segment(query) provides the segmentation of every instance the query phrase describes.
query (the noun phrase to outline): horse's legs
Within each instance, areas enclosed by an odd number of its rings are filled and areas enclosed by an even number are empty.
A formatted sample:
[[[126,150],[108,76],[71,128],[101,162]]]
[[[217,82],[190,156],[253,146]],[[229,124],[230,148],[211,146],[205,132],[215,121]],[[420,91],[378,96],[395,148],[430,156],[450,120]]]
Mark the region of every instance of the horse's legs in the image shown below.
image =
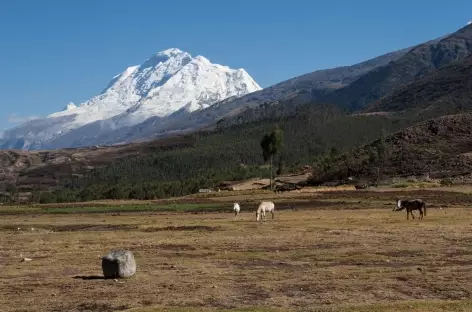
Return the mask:
[[[410,211],[408,209],[406,210],[407,214],[407,220],[409,220],[409,215]]]
[[[413,213],[413,210],[410,210],[410,213],[413,219],[415,219],[415,217]]]
[[[420,220],[422,220],[424,215],[423,209],[421,208],[419,209],[420,213]]]
[[[274,211],[271,211],[272,217],[273,220],[274,218]]]

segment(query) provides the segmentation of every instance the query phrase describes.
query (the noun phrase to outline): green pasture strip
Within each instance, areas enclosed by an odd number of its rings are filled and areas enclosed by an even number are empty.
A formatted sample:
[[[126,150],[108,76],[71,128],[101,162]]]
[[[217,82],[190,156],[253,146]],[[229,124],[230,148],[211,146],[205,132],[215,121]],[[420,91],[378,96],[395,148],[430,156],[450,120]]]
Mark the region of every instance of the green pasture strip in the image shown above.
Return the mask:
[[[381,303],[357,305],[335,305],[304,308],[299,310],[295,309],[290,311],[332,312],[395,312],[399,311],[420,312],[444,312],[448,311],[464,312],[472,311],[472,300],[454,301],[433,300],[429,301],[407,301],[391,303]],[[231,309],[196,307],[151,307],[149,308],[137,308],[124,311],[127,312],[156,312],[160,311],[165,312],[214,312],[218,311],[223,312],[274,312],[289,311],[287,309],[264,307],[239,308]]]
[[[77,206],[51,207],[47,208],[43,207],[36,207],[20,206],[16,207],[12,206],[8,207],[0,207],[0,215],[23,214],[68,214],[91,213],[108,213],[131,212],[215,212],[229,210],[227,211],[232,211],[232,207],[224,204],[216,203],[218,204],[172,204],[156,205],[152,204],[146,205],[124,205],[120,206],[116,205],[104,206],[95,206],[83,207]]]

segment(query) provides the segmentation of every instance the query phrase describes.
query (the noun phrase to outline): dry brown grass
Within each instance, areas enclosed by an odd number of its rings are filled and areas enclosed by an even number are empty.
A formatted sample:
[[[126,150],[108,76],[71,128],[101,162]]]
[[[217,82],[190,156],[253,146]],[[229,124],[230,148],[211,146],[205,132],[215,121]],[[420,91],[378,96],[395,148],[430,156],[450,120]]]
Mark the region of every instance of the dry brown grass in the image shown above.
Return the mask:
[[[381,209],[382,197],[365,210],[338,210],[356,206],[355,198],[342,198],[341,194],[335,203],[336,196],[326,199],[326,205],[337,209],[310,210],[310,202],[304,203],[303,210],[278,212],[276,219],[263,224],[255,223],[253,212],[244,212],[239,220],[235,220],[231,213],[203,214],[156,213],[45,215],[5,215],[0,221],[0,305],[2,311],[106,311],[131,310],[136,312],[165,311],[285,311],[289,310],[312,311],[472,311],[472,244],[471,211],[465,208],[431,209],[423,221],[407,221],[403,212],[392,213],[389,206]],[[101,258],[112,248],[128,248],[134,252],[138,263],[138,272],[134,278],[117,282],[101,279]],[[364,207],[369,200],[370,193],[359,192],[359,205]],[[32,262],[21,262],[22,257],[32,258]]]

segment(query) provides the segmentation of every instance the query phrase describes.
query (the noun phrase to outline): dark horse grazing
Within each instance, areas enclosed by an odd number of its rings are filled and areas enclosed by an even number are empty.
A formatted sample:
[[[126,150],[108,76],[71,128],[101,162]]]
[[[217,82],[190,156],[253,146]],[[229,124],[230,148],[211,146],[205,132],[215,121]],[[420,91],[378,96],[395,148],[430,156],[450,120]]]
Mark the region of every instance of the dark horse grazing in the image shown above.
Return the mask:
[[[414,220],[415,218],[412,211],[415,210],[419,210],[420,214],[420,219],[423,219],[423,216],[426,216],[426,205],[423,200],[419,199],[415,199],[413,200],[398,200],[397,202],[397,206],[392,210],[395,211],[400,211],[404,209],[406,209],[407,213],[407,219],[409,219],[409,214],[411,214]]]

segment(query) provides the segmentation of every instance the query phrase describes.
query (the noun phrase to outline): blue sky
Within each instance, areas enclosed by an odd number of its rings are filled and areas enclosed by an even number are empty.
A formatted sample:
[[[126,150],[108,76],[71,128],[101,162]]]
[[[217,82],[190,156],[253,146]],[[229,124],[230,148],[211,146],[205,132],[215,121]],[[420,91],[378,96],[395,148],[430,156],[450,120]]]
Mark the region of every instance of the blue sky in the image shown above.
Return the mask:
[[[0,131],[35,116],[43,116],[62,109],[69,101],[79,104],[102,90],[113,76],[121,72],[128,66],[139,64],[155,52],[174,47],[184,50],[193,55],[203,55],[213,62],[236,68],[243,67],[263,87],[315,70],[356,63],[379,55],[438,37],[463,27],[472,17],[472,0],[437,1],[413,0],[381,1],[375,0],[285,1],[251,0],[225,1],[202,0],[198,1],[116,0],[87,0],[75,1],[53,0],[16,0],[0,2]]]

